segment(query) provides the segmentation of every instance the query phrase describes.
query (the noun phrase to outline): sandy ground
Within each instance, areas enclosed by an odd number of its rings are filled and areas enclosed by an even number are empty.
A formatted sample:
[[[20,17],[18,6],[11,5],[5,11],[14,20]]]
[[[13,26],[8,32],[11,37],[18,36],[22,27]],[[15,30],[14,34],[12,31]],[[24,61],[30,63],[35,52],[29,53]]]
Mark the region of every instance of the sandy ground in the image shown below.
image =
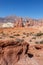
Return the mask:
[[[33,54],[35,56],[31,58],[25,57],[24,57],[17,62],[16,65],[39,65],[43,65],[43,44],[41,44],[39,43],[43,43],[43,36],[42,32],[43,34],[43,27],[29,27],[27,28],[23,27],[19,27],[17,28],[3,28],[1,29],[0,27],[0,44],[2,41],[6,41],[5,42],[9,40],[17,40],[21,39],[28,43],[30,45],[29,49],[30,49],[28,52]],[[39,35],[38,37],[36,34],[41,32],[42,35]],[[35,48],[37,49],[34,49],[34,44],[35,45],[39,46],[38,47],[38,50],[36,46]],[[25,62],[26,62],[26,63],[25,64]],[[22,63],[23,63],[24,64],[22,64]]]

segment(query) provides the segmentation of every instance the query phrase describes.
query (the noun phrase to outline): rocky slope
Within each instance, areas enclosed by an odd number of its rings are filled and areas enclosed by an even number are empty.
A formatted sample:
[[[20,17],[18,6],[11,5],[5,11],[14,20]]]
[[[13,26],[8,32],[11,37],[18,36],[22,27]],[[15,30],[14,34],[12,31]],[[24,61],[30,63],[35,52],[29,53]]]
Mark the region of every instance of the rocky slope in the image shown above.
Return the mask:
[[[31,28],[26,27],[28,28],[22,27],[17,27],[13,28],[0,28],[0,65],[43,65],[43,30],[41,31],[37,28],[36,30],[34,26],[34,28],[29,27]]]
[[[12,41],[9,40],[8,42],[8,40],[4,41],[1,41],[0,44],[0,65],[43,65],[43,45],[28,45],[30,44],[24,41],[19,40],[21,41],[18,42],[17,40],[15,41],[10,40]]]

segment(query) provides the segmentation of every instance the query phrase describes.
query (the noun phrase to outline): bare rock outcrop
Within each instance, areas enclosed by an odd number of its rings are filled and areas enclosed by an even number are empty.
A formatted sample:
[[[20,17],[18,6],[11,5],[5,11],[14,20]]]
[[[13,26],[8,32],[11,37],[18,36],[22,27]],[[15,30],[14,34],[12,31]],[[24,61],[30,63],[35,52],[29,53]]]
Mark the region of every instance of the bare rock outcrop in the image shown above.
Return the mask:
[[[8,22],[13,24],[14,24],[14,27],[21,27],[25,26],[23,27],[35,26],[43,26],[43,19],[36,19],[28,18],[24,18],[16,16],[7,16],[9,17],[1,18],[0,19],[0,26],[1,28],[4,22],[6,25],[6,26],[10,27],[8,26],[12,27],[12,25],[10,25],[12,24],[8,25]],[[4,24],[4,26],[5,26],[5,25]]]
[[[16,65],[14,64],[20,60],[20,56],[22,58],[24,56],[27,49],[28,44],[25,42],[19,43],[16,41],[9,41],[5,42],[1,42],[0,45],[0,65]]]
[[[22,18],[18,18],[15,24],[15,27],[23,27],[24,25],[23,26],[23,22]]]
[[[35,64],[40,65],[41,65],[42,62],[42,65],[43,65],[42,58],[43,60],[43,51],[42,53],[43,49],[43,45],[37,45],[39,46],[35,45],[28,45],[30,44],[24,41],[20,42],[22,41],[17,42],[19,41],[13,41],[15,40],[11,41],[13,40],[9,41],[5,41],[7,42],[3,41],[3,43],[1,40],[0,45],[0,65],[37,65]],[[40,57],[41,60],[39,60]]]

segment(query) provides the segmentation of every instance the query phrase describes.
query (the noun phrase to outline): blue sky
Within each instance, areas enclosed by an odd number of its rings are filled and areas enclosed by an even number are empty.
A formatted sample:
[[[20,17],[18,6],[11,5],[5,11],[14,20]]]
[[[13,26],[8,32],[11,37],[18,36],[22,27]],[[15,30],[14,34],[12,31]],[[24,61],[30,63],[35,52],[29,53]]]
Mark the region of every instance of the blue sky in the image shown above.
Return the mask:
[[[0,17],[10,16],[11,15],[15,15],[25,17],[38,18],[43,18],[43,0],[0,0]]]

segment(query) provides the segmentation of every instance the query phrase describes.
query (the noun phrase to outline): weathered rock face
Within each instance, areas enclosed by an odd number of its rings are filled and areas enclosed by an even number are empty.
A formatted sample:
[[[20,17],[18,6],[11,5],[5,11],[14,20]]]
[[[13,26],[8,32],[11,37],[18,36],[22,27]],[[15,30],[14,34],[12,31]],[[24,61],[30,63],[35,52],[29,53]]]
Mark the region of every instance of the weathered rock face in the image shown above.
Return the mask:
[[[27,19],[26,18],[17,17],[17,16],[11,16],[10,17],[9,16],[4,18],[0,18],[0,27],[2,27],[2,26],[4,27],[7,26],[7,27],[11,27],[14,26],[14,27],[23,27],[24,26],[24,27],[29,27],[29,26],[43,26],[43,19],[32,19],[32,18],[27,18]],[[10,22],[12,22],[12,24],[14,24],[14,25],[9,24]],[[3,25],[3,23],[5,24]],[[24,25],[24,24],[26,24]],[[9,23],[8,22],[9,22]]]
[[[18,19],[17,20],[15,24],[15,27],[23,27],[23,23],[22,18],[20,18]]]
[[[23,23],[23,18],[18,18],[18,19],[14,25],[16,26],[14,27],[24,27],[35,26],[43,26],[43,21],[31,19],[25,21],[27,22],[24,21]],[[25,24],[25,25],[24,26],[24,24]]]
[[[3,43],[1,40],[0,45],[0,65],[43,65],[42,58],[43,60],[43,51],[42,53],[43,49],[43,45],[37,45],[39,46],[35,45],[32,45],[32,46],[28,44],[28,43],[23,41],[23,42],[14,41],[10,40],[12,41],[6,41],[8,42],[3,41]],[[39,58],[40,58],[40,59],[39,60]]]
[[[11,41],[10,43],[9,41],[5,43],[4,42],[0,44],[0,65],[16,65],[14,64],[20,60],[20,56],[22,58],[24,56],[27,49],[28,44],[26,42],[22,42],[22,44],[15,41]]]
[[[29,27],[30,26],[43,26],[43,21],[39,20],[35,20],[31,19],[29,20],[27,20],[25,26]],[[28,21],[28,22],[27,23],[27,21]]]

